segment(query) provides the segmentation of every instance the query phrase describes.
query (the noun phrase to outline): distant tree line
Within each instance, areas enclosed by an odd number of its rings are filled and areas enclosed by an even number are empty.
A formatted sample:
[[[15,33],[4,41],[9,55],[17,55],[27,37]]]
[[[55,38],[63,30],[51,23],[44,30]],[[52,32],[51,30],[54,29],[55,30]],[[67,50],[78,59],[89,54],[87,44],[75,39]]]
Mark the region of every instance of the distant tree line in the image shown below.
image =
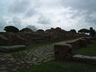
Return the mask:
[[[81,34],[86,34],[87,33],[92,37],[94,37],[96,34],[96,32],[91,26],[89,30],[87,29],[81,29],[77,32]]]
[[[3,29],[7,32],[12,32],[16,33],[17,32],[33,32],[34,29],[35,30],[36,30],[35,27],[33,29],[33,30],[30,28],[27,28],[27,27],[20,30],[14,26],[7,26]],[[92,36],[94,36],[96,32],[95,31],[91,26],[89,31],[89,29],[81,29],[77,32],[80,34],[84,34],[88,33]],[[77,30],[74,29],[70,30],[72,33],[76,33],[76,31]],[[40,29],[38,30],[36,31],[38,32],[44,32],[44,30]],[[60,30],[62,28],[57,27],[56,29]],[[30,27],[31,27],[31,26],[30,25]]]
[[[27,28],[27,27],[20,30],[16,27],[14,26],[7,26],[3,29],[7,32],[15,32],[13,33],[20,32],[32,32],[34,31],[30,28]],[[34,29],[35,31],[35,26]]]

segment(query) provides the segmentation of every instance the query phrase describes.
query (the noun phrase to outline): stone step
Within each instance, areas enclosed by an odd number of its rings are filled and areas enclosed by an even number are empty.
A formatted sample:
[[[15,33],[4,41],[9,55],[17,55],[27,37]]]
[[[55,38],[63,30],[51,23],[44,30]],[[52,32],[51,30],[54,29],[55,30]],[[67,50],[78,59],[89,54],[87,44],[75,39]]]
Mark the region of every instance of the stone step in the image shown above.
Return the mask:
[[[89,63],[96,64],[96,56],[91,56],[79,55],[74,55],[73,58],[73,60],[77,61],[86,62],[84,63]]]
[[[19,51],[27,49],[26,48],[26,46],[24,45],[15,45],[11,46],[0,46],[0,52],[3,53],[9,53]]]
[[[8,72],[7,69],[4,65],[1,65],[0,68],[0,72]]]

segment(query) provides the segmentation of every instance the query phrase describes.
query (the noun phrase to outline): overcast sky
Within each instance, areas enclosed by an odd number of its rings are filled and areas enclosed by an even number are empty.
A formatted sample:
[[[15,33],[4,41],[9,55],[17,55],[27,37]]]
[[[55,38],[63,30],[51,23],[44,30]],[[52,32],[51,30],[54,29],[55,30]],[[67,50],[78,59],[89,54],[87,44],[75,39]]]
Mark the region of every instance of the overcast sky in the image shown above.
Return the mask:
[[[66,30],[75,29],[87,28],[92,27],[96,28],[96,0],[0,0],[0,31],[2,31],[5,26],[8,25],[12,25],[18,27],[20,29],[27,26],[27,25],[31,25],[36,27],[40,29],[40,28],[43,29],[47,29],[53,27],[61,27],[61,28]]]

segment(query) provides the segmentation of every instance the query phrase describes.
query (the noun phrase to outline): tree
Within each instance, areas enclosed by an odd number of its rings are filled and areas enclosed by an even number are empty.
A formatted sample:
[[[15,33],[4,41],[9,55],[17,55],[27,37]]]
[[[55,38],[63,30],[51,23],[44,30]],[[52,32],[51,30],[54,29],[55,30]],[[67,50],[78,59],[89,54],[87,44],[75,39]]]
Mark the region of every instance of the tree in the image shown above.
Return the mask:
[[[7,32],[19,32],[19,29],[13,26],[7,26],[3,29]]]
[[[70,32],[75,33],[76,33],[76,30],[75,29],[71,29]]]
[[[96,36],[94,35],[96,34],[94,29],[92,28],[94,27],[90,27],[90,36],[92,37]]]
[[[91,32],[87,29],[81,29],[77,32],[79,33],[83,33],[83,34]]]
[[[42,29],[40,29],[35,32],[39,33],[44,33],[44,30]]]
[[[34,31],[38,30],[37,29],[36,27],[32,25],[29,25],[25,28],[28,28]]]
[[[32,29],[28,28],[23,28],[23,29],[19,31],[21,32],[33,32]]]
[[[56,27],[56,30],[61,30],[59,31],[63,30],[59,27]]]

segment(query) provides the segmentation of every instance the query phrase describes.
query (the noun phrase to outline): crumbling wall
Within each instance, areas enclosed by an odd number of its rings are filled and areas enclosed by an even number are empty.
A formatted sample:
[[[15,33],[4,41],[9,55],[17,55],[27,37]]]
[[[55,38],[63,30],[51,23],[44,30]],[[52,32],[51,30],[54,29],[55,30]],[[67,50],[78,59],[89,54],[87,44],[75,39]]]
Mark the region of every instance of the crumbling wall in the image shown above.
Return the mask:
[[[0,45],[23,45],[36,43],[49,42],[61,41],[70,39],[82,37],[87,36],[85,35],[79,35],[78,33],[74,33],[70,31],[66,31],[61,29],[55,28],[57,29],[50,29],[43,32],[20,32],[16,33],[8,32],[4,32],[0,33]]]
[[[91,42],[91,38],[87,37],[84,37],[70,41],[64,42],[66,43],[60,43],[62,44],[58,43],[60,44],[55,44],[54,46],[55,60],[62,60],[70,58],[72,58],[73,54],[72,51],[80,48],[87,47],[87,45]]]

